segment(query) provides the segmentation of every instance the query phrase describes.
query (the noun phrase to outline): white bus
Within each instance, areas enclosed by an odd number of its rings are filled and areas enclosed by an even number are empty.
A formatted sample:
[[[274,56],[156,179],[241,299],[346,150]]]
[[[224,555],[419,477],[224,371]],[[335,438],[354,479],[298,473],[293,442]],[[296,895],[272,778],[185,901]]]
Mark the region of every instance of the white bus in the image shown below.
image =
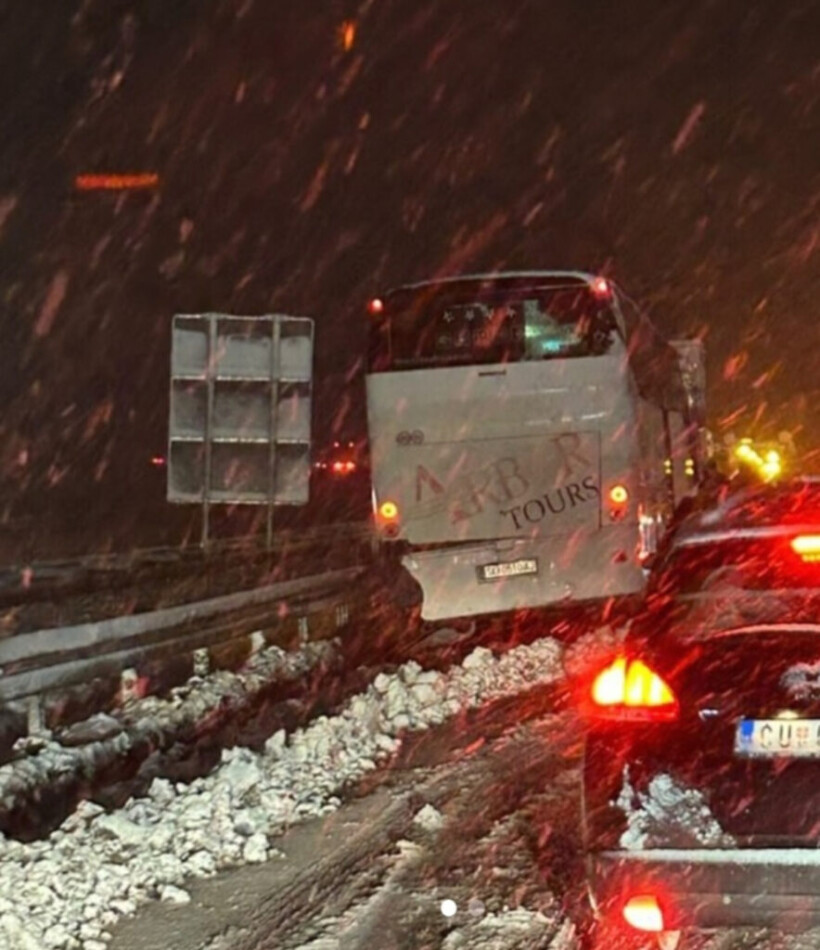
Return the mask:
[[[584,602],[635,594],[643,585],[642,561],[651,551],[677,500],[696,489],[703,357],[697,344],[684,344],[678,352],[609,280],[580,272],[539,271],[472,275],[402,286],[369,303],[370,345],[366,384],[374,515],[382,552],[400,562],[422,589],[421,619],[432,621],[541,607],[566,601]]]

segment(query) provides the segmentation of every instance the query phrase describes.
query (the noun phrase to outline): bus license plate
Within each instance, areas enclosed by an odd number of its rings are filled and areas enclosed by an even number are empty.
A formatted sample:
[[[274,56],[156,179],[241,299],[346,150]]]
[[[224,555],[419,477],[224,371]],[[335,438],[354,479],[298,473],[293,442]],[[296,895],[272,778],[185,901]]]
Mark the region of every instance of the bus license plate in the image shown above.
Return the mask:
[[[507,578],[538,574],[538,559],[531,558],[507,562],[500,562],[483,565],[479,568],[479,580],[488,582]]]
[[[763,720],[743,719],[738,724],[735,739],[735,753],[741,756],[772,757],[800,757],[807,758],[820,757],[820,719],[767,719]]]

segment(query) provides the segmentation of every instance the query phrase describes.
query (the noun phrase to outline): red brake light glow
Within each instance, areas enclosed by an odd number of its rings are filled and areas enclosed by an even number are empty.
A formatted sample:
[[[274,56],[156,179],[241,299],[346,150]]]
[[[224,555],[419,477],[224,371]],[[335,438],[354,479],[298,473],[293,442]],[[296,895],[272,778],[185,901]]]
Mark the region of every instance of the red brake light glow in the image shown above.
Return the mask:
[[[619,657],[596,676],[592,684],[591,697],[597,714],[633,719],[638,718],[675,719],[678,713],[678,702],[673,692],[663,679],[640,660],[628,660],[624,657]]]
[[[814,534],[812,535],[801,535],[796,537],[791,540],[791,548],[804,562],[811,563],[820,563],[820,534]]]
[[[368,310],[370,314],[374,315],[378,315],[382,313],[384,309],[384,305],[383,301],[379,298],[373,298],[368,305]]]
[[[652,895],[638,895],[629,899],[623,909],[623,916],[628,925],[640,931],[656,933],[664,931],[664,923],[663,914],[656,897]]]

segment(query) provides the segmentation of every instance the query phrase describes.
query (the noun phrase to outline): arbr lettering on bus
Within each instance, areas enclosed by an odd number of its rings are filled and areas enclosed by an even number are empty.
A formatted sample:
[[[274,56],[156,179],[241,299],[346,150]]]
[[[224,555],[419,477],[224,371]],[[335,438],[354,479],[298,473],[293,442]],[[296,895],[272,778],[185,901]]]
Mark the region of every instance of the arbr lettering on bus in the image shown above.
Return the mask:
[[[476,474],[463,476],[454,482],[452,492],[455,500],[450,520],[454,524],[483,512],[487,503],[498,505],[511,502],[525,493],[529,487],[529,483],[520,470],[517,460],[512,457],[504,457],[487,466]]]
[[[525,526],[524,521],[534,524],[543,520],[549,514],[554,516],[566,511],[569,504],[570,510],[580,503],[586,503],[600,497],[600,492],[593,476],[588,475],[579,482],[570,482],[552,491],[548,491],[538,498],[530,499],[522,505],[500,511],[501,516],[510,516],[517,530],[521,530]]]
[[[590,466],[590,460],[581,453],[581,435],[577,433],[563,433],[552,439],[561,458],[561,469],[558,475],[558,483],[565,483],[579,471],[587,470]]]
[[[416,502],[422,502],[422,490],[424,485],[427,485],[434,494],[439,495],[445,492],[444,486],[429,471],[424,465],[417,465],[416,488]]]

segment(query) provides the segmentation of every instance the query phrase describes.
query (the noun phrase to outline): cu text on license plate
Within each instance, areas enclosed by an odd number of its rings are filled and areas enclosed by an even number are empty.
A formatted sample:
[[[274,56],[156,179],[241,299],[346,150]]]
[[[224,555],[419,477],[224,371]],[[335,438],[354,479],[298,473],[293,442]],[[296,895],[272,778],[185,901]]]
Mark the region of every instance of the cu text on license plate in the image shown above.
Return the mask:
[[[490,582],[507,578],[531,575],[538,575],[538,561],[534,557],[507,562],[499,562],[483,565],[478,568],[479,581]]]
[[[742,756],[769,757],[798,757],[807,758],[820,757],[820,719],[782,719],[743,719],[739,721],[735,737],[735,753]]]

